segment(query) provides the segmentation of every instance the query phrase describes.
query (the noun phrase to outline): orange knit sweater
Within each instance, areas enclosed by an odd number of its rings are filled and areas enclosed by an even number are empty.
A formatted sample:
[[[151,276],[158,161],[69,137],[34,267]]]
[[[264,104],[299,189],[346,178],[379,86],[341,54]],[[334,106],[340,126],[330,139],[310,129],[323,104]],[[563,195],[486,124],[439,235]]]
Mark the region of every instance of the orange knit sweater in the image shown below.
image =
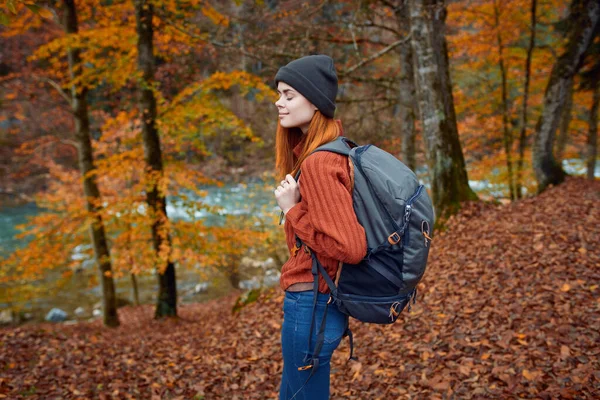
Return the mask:
[[[288,211],[284,225],[287,245],[291,256],[281,269],[280,287],[285,290],[292,284],[302,282],[313,282],[311,270],[313,258],[301,248],[294,256],[293,250],[296,245],[295,234],[314,252],[331,278],[335,280],[339,261],[352,264],[358,264],[366,254],[367,246],[365,231],[358,221],[353,209],[351,172],[348,157],[330,152],[318,152],[309,156],[302,164],[299,185],[301,201]],[[319,292],[328,294],[329,290],[323,278],[319,275]],[[297,158],[301,154],[306,137],[292,150]]]

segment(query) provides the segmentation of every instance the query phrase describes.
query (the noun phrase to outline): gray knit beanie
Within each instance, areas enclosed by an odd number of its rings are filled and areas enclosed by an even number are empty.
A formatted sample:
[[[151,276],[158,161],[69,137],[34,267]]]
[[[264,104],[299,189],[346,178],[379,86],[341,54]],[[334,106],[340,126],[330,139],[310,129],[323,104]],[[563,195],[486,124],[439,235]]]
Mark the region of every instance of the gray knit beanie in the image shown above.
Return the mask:
[[[330,118],[333,118],[336,107],[335,103],[338,87],[338,81],[332,58],[326,55],[310,55],[295,60],[280,68],[275,77],[275,87],[281,81],[285,82],[300,93],[319,109],[321,113]]]

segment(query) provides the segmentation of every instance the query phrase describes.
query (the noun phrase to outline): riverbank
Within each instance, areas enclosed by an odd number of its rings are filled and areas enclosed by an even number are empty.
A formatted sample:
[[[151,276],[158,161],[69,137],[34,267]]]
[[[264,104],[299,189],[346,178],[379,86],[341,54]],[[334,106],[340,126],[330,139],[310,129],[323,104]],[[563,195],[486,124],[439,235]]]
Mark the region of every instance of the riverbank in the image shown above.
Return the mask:
[[[539,196],[506,205],[476,203],[465,207],[459,215],[450,220],[447,231],[435,235],[428,269],[411,312],[405,310],[396,324],[388,327],[351,322],[359,362],[346,362],[350,347],[345,339],[332,360],[332,399],[542,398],[598,399],[600,392],[600,252],[600,183],[571,177],[563,185],[551,188]],[[178,320],[154,321],[152,306],[119,308],[122,325],[116,329],[103,328],[99,320],[71,325],[40,324],[0,330],[1,355],[0,396],[12,399],[86,398],[195,399],[275,399],[281,371],[280,339],[282,295],[278,289],[267,290],[258,301],[233,314],[231,310],[238,293],[202,304],[181,305]]]

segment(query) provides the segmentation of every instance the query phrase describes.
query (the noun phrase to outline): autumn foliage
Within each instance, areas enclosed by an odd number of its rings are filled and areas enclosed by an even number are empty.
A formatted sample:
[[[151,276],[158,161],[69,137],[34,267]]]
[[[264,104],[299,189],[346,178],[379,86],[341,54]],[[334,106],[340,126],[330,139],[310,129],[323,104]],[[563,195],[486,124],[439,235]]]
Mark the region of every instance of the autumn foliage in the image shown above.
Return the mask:
[[[170,261],[179,268],[220,272],[237,287],[240,261],[251,249],[267,257],[281,251],[282,229],[267,218],[227,218],[225,225],[211,226],[196,215],[222,211],[203,202],[206,186],[257,176],[272,187],[276,121],[272,80],[278,68],[295,58],[312,53],[329,53],[335,60],[340,80],[336,118],[342,119],[345,133],[360,144],[370,142],[398,155],[402,144],[398,110],[406,95],[399,90],[401,67],[397,48],[408,37],[407,22],[397,14],[402,1],[235,2],[154,0],[153,33],[155,72],[150,84],[143,81],[137,65],[136,22],[133,1],[76,1],[80,32],[67,35],[61,24],[60,2],[0,1],[0,205],[9,196],[17,202],[34,202],[43,210],[20,228],[24,245],[0,261],[0,303],[20,304],[58,291],[82,265],[75,253],[93,260],[88,227],[99,215],[106,229],[114,279],[161,272]],[[434,239],[429,268],[419,288],[418,304],[391,327],[352,323],[360,362],[346,363],[348,347],[345,341],[333,358],[332,397],[338,399],[600,398],[599,294],[600,182],[569,178],[566,184],[511,204],[468,203]],[[233,315],[232,310],[239,293],[205,304],[180,304],[179,320],[155,321],[150,304],[118,310],[121,327],[108,331],[99,320],[71,325],[28,325],[0,330],[0,398],[264,399],[276,397],[281,370],[280,334],[282,294],[272,289]],[[529,195],[536,189],[531,161],[531,143],[551,68],[565,47],[568,3],[560,0],[538,2],[535,46],[532,51],[526,121],[522,121],[530,23],[529,0],[460,0],[447,3],[446,33],[457,125],[469,179],[504,186],[487,188],[497,197],[508,197],[508,159],[517,160],[519,132],[524,129],[524,187]],[[563,158],[583,158],[589,127],[588,115],[593,95],[582,76],[595,68],[599,55],[592,52],[574,79],[572,108],[565,119]],[[99,199],[85,199],[78,164],[71,94],[87,90],[95,176],[100,192]],[[152,174],[146,170],[138,96],[141,89],[150,89],[157,101],[156,127],[160,136],[163,174]],[[156,184],[161,195],[177,202],[182,219],[149,213],[145,194]],[[416,160],[420,178],[427,179],[422,123],[415,117]],[[158,218],[162,221],[160,236],[170,236],[170,243],[157,250],[152,248],[152,227]],[[79,49],[82,62],[69,74],[68,50]],[[94,202],[97,211],[89,212],[85,200]],[[89,287],[98,287],[98,278],[90,278]],[[598,49],[600,38],[597,34],[592,44]],[[285,257],[273,256],[280,266]]]
[[[350,350],[345,340],[332,359],[332,399],[493,398],[597,399],[600,343],[596,327],[600,319],[598,278],[600,235],[600,184],[571,178],[563,186],[552,188],[538,197],[504,205],[473,203],[450,221],[448,229],[436,237],[429,267],[419,289],[418,301],[409,313],[406,309],[392,327],[351,322],[359,362],[346,362]],[[36,325],[0,330],[3,370],[0,374],[0,395],[9,398],[61,398],[252,399],[275,398],[282,369],[280,343],[282,295],[278,290],[266,291],[260,299],[233,315],[231,311],[236,295],[204,304],[181,305],[179,321],[155,321],[150,306],[120,308],[122,326],[113,331],[104,330],[99,321],[71,326]]]

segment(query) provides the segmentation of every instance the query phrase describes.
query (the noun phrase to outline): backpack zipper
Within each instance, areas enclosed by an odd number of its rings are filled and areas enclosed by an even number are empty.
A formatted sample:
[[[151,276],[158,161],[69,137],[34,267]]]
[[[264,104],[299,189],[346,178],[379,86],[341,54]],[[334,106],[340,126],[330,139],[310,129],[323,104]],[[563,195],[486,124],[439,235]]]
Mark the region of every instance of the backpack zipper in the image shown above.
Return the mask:
[[[405,211],[404,215],[405,223],[404,221],[405,226],[404,233],[404,245],[406,246],[409,242],[409,234],[410,230],[408,226],[411,213],[412,213],[412,204],[420,195],[425,185],[419,185],[416,191],[408,200],[405,207]]]

